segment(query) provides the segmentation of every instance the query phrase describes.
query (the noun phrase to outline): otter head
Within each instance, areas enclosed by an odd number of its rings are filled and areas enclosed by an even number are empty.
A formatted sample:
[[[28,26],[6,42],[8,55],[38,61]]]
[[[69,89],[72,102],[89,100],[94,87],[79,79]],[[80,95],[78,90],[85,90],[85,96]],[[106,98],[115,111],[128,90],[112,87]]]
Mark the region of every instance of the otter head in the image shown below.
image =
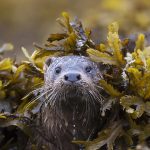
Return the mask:
[[[86,101],[91,101],[87,103],[95,103],[90,100],[100,103],[102,103],[102,98],[100,93],[101,89],[100,85],[99,84],[99,80],[102,78],[100,69],[99,68],[97,63],[93,62],[88,58],[83,56],[63,56],[61,57],[48,58],[45,64],[44,69],[45,70],[44,77],[45,81],[44,88],[46,92],[47,90],[47,97],[46,101],[52,105],[59,105],[64,102],[67,103],[77,103],[79,104]]]

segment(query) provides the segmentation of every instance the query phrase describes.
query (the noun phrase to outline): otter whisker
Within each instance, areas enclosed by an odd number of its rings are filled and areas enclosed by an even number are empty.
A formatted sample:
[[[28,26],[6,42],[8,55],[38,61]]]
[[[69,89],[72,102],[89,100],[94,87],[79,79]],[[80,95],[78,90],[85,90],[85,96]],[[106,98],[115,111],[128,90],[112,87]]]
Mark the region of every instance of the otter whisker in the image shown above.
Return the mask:
[[[54,109],[57,110],[56,108],[57,108],[59,104],[59,111],[61,109],[60,105],[61,107],[61,104],[58,100],[62,97],[63,93],[62,95],[63,91],[61,92],[60,90],[58,94],[57,90],[58,90],[56,85],[56,89],[55,87],[52,92],[49,94],[50,99],[51,100],[47,102],[50,104],[51,108],[53,108],[54,111]],[[50,98],[50,96],[51,96],[51,97]],[[58,103],[58,104],[57,105],[57,103]]]
[[[33,88],[38,88],[40,85],[40,87],[44,85],[44,82],[40,82],[42,83],[38,83],[30,87]]]
[[[25,109],[29,108],[29,106],[38,100],[50,91],[47,91],[45,92],[31,100],[26,106]]]
[[[96,101],[98,101],[101,105],[103,101],[103,100],[100,93],[96,88],[92,88],[92,90],[90,91]]]
[[[57,93],[56,93],[54,89],[48,96],[50,98],[46,101],[48,102],[45,102],[47,106],[49,103],[51,107],[53,107],[55,102],[55,97]]]
[[[91,111],[91,107],[93,106],[90,106],[94,103],[93,98],[89,93],[87,93],[88,95],[88,103],[89,107],[90,111],[89,109],[90,114],[86,114],[89,116],[91,115],[92,117],[93,115]],[[89,121],[89,120],[88,119],[88,121]]]
[[[101,105],[103,104],[105,98],[102,96],[103,95],[99,93],[101,92],[97,91],[97,88],[96,91],[92,91],[95,92]]]
[[[38,92],[43,91],[43,87],[33,90],[30,92],[24,97],[21,99],[25,99],[31,95],[36,93],[36,92],[40,93]]]

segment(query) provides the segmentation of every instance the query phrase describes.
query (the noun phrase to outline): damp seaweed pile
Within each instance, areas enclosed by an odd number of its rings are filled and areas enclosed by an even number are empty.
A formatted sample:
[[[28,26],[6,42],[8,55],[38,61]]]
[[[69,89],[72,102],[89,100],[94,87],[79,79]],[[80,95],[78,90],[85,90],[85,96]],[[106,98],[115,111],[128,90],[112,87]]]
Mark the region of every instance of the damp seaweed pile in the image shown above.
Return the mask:
[[[82,55],[90,57],[93,61],[98,62],[103,65],[103,73],[104,79],[100,80],[99,83],[108,95],[107,101],[104,106],[101,114],[105,117],[105,113],[110,111],[114,104],[117,104],[117,109],[120,110],[120,114],[118,114],[105,126],[103,130],[99,132],[97,138],[92,141],[72,141],[75,143],[84,145],[86,150],[94,150],[102,148],[104,146],[111,150],[117,145],[118,150],[125,148],[131,150],[148,148],[150,139],[150,45],[146,44],[146,39],[144,34],[139,34],[134,40],[129,38],[124,39],[120,39],[118,32],[119,28],[117,23],[115,22],[109,25],[107,39],[102,43],[96,44],[91,38],[91,31],[88,29],[84,29],[81,22],[77,18],[73,21],[70,21],[69,15],[65,12],[62,13],[62,18],[57,19],[62,28],[62,33],[50,34],[44,46],[40,46],[34,43],[35,50],[31,56],[23,46],[22,50],[27,60],[19,63],[10,58],[4,58],[3,55],[6,51],[12,49],[12,45],[8,44],[3,45],[0,49],[0,129],[0,145],[1,149],[22,149],[25,147],[28,137],[32,137],[32,129],[30,126],[31,122],[34,122],[34,118],[40,109],[40,106],[42,102],[38,96],[38,91],[43,84],[43,65],[47,57],[54,56],[61,56],[73,54],[74,55]]]

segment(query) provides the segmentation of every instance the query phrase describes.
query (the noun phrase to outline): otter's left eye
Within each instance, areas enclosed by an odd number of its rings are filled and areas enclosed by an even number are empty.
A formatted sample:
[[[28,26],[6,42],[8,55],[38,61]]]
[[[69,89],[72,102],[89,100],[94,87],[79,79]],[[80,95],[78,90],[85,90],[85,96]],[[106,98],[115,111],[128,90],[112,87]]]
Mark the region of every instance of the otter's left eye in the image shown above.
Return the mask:
[[[55,67],[55,73],[58,74],[61,72],[61,67],[57,67],[56,69]]]
[[[92,67],[90,66],[88,66],[85,68],[86,72],[90,72],[92,69]]]

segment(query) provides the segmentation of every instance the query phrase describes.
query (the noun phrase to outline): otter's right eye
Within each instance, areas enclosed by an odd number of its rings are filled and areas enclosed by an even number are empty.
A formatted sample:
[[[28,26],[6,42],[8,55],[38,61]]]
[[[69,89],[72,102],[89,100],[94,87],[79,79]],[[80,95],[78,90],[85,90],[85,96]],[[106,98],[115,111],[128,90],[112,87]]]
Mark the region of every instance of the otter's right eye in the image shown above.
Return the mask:
[[[55,67],[55,73],[58,74],[61,72],[61,67],[57,67],[56,69]]]
[[[90,72],[92,69],[92,67],[90,66],[88,66],[85,68],[86,72]]]

